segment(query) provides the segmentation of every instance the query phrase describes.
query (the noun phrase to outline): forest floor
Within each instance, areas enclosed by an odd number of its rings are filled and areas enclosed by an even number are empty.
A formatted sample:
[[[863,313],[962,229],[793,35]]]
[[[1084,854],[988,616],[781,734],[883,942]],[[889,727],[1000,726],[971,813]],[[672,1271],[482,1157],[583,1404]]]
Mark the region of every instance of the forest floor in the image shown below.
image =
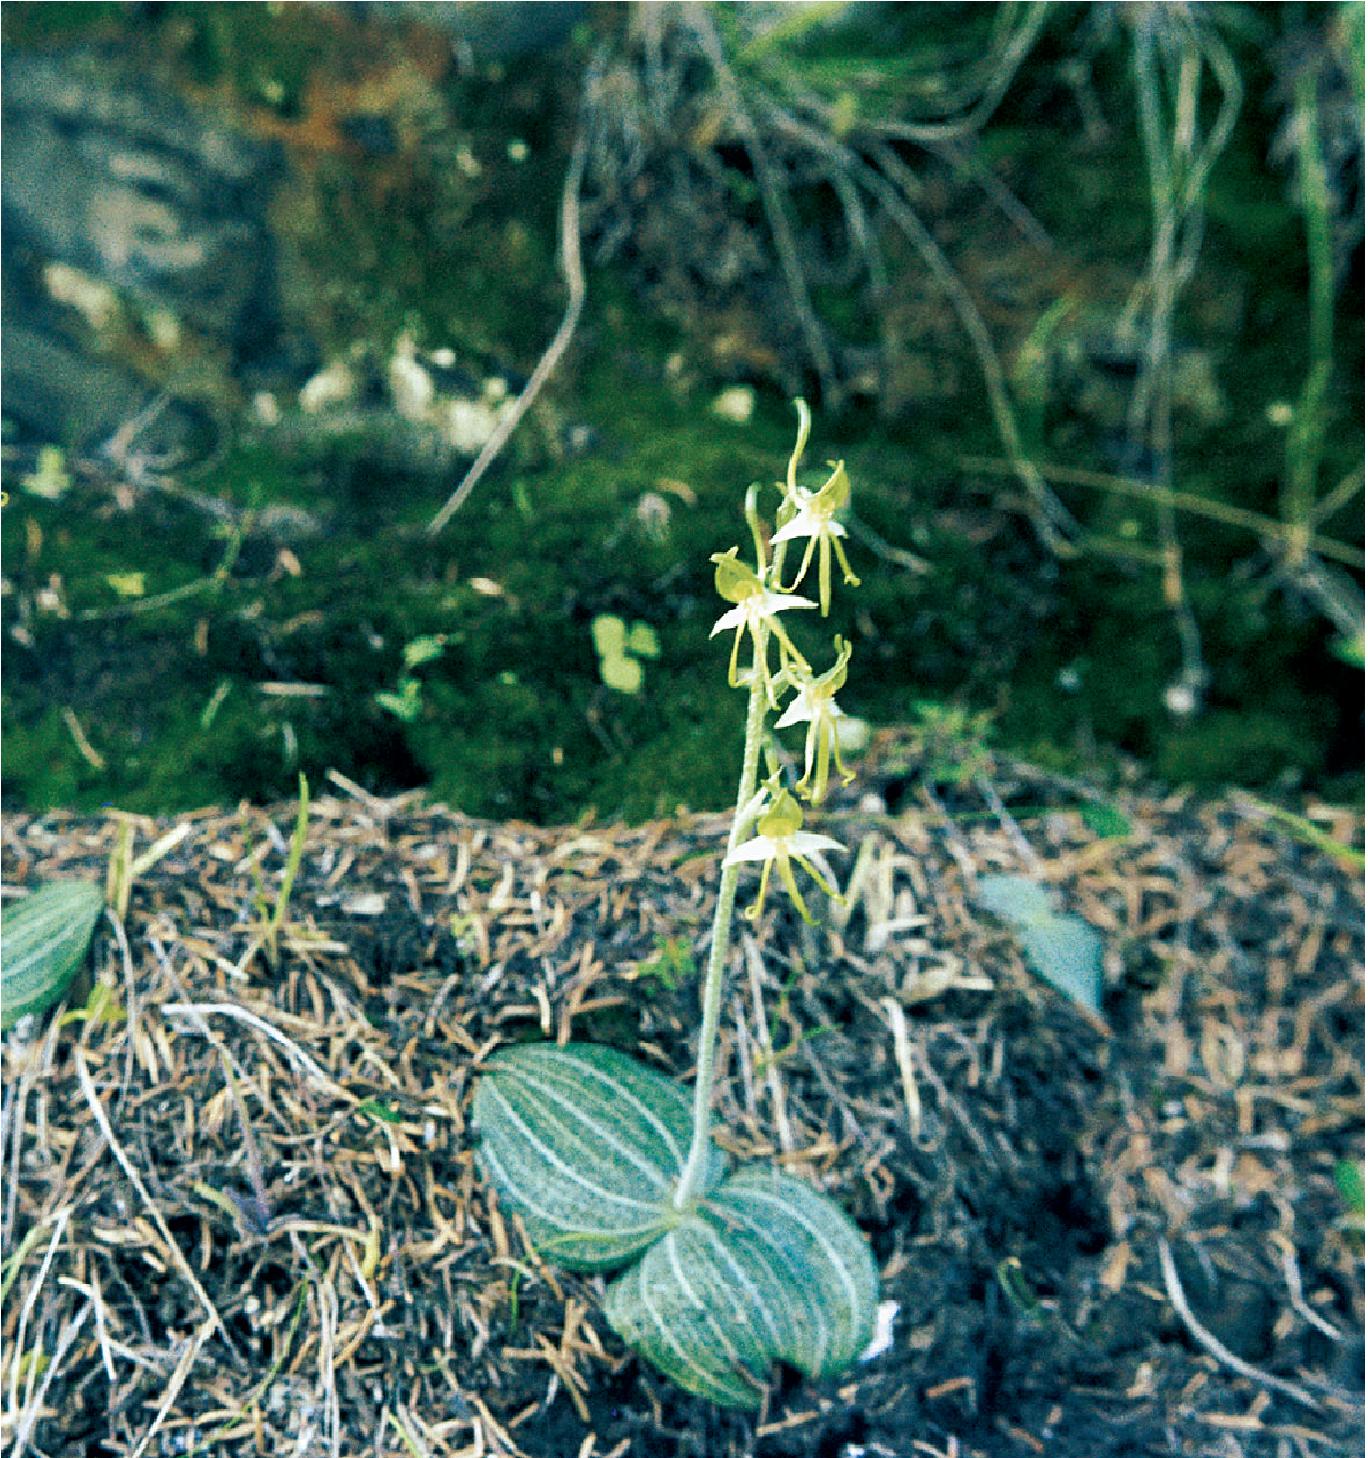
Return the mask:
[[[726,1458],[1174,1454],[1293,1458],[1356,1451],[1363,1425],[1363,903],[1360,874],[1325,845],[1301,842],[1242,796],[1121,796],[1101,837],[1087,788],[995,759],[979,782],[935,793],[897,739],[882,739],[824,827],[851,845],[852,906],[807,929],[776,898],[740,947],[723,1023],[720,1138],[735,1159],[775,1158],[837,1198],[870,1237],[895,1319],[889,1349],[825,1386],[780,1371],[758,1417],[728,1414],[680,1393],[625,1351],[598,1313],[597,1280],[551,1270],[491,1198],[468,1134],[468,1095],[481,1063],[499,1043],[546,1037],[607,1041],[685,1078],[724,823],[717,816],[545,829],[468,820],[411,795],[381,801],[337,778],[316,802],[274,967],[253,904],[280,882],[290,808],[132,820],[135,856],[172,829],[180,835],[98,931],[92,991],[28,1040],[5,1040],[4,1342],[21,1354],[5,1407],[10,1454],[343,1454]],[[973,877],[993,870],[1041,875],[1106,938],[1107,993],[1097,1016],[1032,977],[1011,935],[973,909]],[[113,815],[7,816],[3,868],[11,893],[54,876],[102,879],[122,832]],[[1362,825],[1342,816],[1325,834],[1361,846]]]

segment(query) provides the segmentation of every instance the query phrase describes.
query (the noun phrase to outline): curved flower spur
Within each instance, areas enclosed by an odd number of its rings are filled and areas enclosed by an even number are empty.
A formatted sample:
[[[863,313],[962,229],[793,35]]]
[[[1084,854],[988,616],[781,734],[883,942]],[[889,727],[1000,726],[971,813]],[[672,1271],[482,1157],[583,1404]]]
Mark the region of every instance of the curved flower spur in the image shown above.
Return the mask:
[[[847,532],[837,517],[849,504],[851,486],[843,461],[828,462],[832,472],[825,484],[815,492],[805,491],[797,485],[797,468],[810,431],[810,414],[804,401],[797,401],[800,420],[798,440],[789,465],[786,494],[777,519],[778,529],[773,539],[775,546],[805,538],[807,543],[793,588],[806,576],[815,549],[819,559],[819,600],[823,617],[828,614],[831,594],[831,556],[834,551],[842,570],[844,584],[854,587],[860,584],[852,570],[841,541]]]
[[[796,473],[811,425],[807,408],[799,401],[799,433],[771,537],[761,522],[755,485],[746,494],[745,511],[755,547],[755,567],[741,561],[738,547],[713,557],[716,589],[727,605],[712,634],[734,630],[728,681],[748,692],[742,767],[715,908],[693,1093],[615,1049],[583,1044],[526,1044],[498,1051],[479,1078],[473,1107],[484,1174],[547,1260],[576,1270],[620,1271],[607,1286],[603,1312],[621,1340],[684,1388],[728,1407],[757,1408],[773,1362],[783,1360],[813,1378],[837,1377],[867,1348],[876,1321],[877,1275],[867,1241],[835,1203],[790,1174],[761,1164],[732,1172],[710,1135],[721,1003],[741,866],[754,861],[762,868],[752,916],[760,915],[772,871],[805,921],[814,919],[798,883],[799,868],[828,895],[836,895],[816,858],[845,848],[828,836],[807,831],[797,795],[816,805],[827,792],[831,762],[845,778],[837,743],[835,694],[844,686],[852,649],[838,637],[834,666],[817,676],[782,625],[783,612],[820,606],[795,592],[817,557],[821,612],[829,610],[831,551],[852,583],[836,515],[850,494],[843,465],[817,493],[799,489]],[[758,766],[770,716],[789,692],[794,695],[773,727],[807,724],[804,776],[791,792],[774,773],[761,785]],[[787,544],[806,536],[809,542],[794,583],[782,583]],[[750,665],[741,667],[742,642],[750,644]]]

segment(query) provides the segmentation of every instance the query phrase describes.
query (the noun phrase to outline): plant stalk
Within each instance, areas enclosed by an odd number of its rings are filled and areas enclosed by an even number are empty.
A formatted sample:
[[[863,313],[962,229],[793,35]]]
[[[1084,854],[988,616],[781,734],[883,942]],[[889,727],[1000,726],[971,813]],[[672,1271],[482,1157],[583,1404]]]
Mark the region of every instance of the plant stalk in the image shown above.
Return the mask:
[[[699,1041],[690,1151],[674,1197],[675,1208],[684,1209],[699,1191],[707,1166],[710,1143],[711,1107],[724,976],[730,948],[731,930],[740,867],[724,863],[715,912],[710,952],[702,996],[703,1016]],[[759,758],[768,700],[760,667],[767,649],[766,633],[755,634],[742,766],[735,809],[727,844],[728,856],[741,842],[747,828],[747,810],[756,794]]]

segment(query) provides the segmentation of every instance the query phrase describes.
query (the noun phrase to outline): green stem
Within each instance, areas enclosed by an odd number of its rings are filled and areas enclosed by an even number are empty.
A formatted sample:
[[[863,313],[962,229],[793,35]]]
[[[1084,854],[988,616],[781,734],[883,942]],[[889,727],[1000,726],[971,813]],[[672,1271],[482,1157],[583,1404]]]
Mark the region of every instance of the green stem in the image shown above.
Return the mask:
[[[700,1190],[708,1162],[711,1108],[724,976],[728,958],[739,871],[737,864],[724,864],[715,912],[709,960],[703,990],[703,1017],[698,1050],[691,1147],[674,1199],[675,1208],[684,1209]],[[759,758],[767,705],[764,678],[760,668],[767,646],[763,630],[756,637],[749,690],[742,769],[738,787],[736,806],[727,844],[728,855],[738,847],[746,830],[747,809],[756,794]]]

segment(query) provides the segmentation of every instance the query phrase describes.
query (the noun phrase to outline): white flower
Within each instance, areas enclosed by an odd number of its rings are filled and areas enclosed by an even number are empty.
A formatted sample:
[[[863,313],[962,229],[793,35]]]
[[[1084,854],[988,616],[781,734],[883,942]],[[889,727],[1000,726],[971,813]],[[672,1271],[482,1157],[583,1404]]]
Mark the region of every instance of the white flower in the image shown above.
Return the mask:
[[[810,857],[827,850],[844,851],[845,847],[830,837],[802,830],[803,811],[786,788],[779,791],[757,822],[758,834],[728,853],[723,865],[757,862],[762,864],[761,882],[756,899],[748,913],[753,919],[759,916],[766,892],[771,870],[777,867],[782,882],[793,904],[805,921],[813,921],[801,894],[793,870],[793,862],[797,862],[828,895],[836,898],[838,894],[811,862]]]
[[[758,574],[739,560],[734,547],[727,554],[715,554],[711,560],[716,564],[715,583],[719,595],[734,605],[721,615],[711,630],[710,637],[731,629],[736,629],[729,665],[729,684],[739,687],[738,662],[741,640],[747,629],[751,633],[755,651],[755,666],[764,682],[769,702],[775,702],[767,665],[768,652],[762,625],[768,625],[780,642],[783,660],[806,668],[806,664],[777,619],[779,614],[790,609],[813,608],[817,604],[797,595],[770,590]]]
[[[809,726],[806,740],[804,774],[798,786],[816,804],[824,800],[828,784],[830,763],[833,759],[844,782],[848,783],[854,776],[841,760],[838,721],[847,717],[835,701],[835,694],[844,686],[852,647],[838,636],[836,640],[837,659],[832,668],[818,678],[799,681],[795,695],[775,725],[778,730],[803,722]]]
[[[801,581],[811,562],[814,550],[818,550],[819,568],[819,596],[822,615],[828,614],[831,593],[831,556],[834,550],[847,585],[858,586],[859,580],[852,571],[840,540],[847,533],[835,516],[847,505],[850,495],[850,482],[843,462],[832,463],[832,474],[819,491],[812,493],[793,487],[785,503],[785,513],[780,516],[781,524],[773,539],[775,546],[792,540],[807,539],[807,545],[794,585]]]
[[[811,600],[796,595],[762,590],[724,613],[713,626],[710,637],[732,628],[754,628],[758,623],[771,618],[778,613],[795,608],[814,608],[818,605]]]

